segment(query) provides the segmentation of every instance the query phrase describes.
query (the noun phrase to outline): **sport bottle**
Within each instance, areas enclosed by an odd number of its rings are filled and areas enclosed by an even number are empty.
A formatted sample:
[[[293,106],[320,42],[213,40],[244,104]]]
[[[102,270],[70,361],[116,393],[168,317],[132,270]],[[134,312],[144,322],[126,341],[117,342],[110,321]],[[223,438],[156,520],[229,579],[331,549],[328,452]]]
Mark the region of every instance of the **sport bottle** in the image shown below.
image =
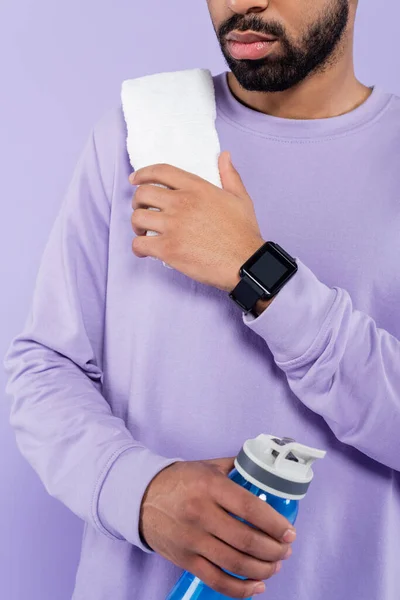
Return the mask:
[[[234,467],[228,476],[234,482],[246,489],[285,517],[291,524],[295,523],[299,508],[299,501],[305,496],[313,476],[311,465],[317,459],[322,459],[327,452],[300,444],[289,438],[281,438],[265,434],[261,434],[254,438],[246,440],[234,463]],[[199,578],[185,570],[165,600],[221,600],[229,597],[215,591],[202,582]],[[247,578],[225,571],[231,575],[243,579]],[[251,526],[251,524],[236,516],[231,515]]]

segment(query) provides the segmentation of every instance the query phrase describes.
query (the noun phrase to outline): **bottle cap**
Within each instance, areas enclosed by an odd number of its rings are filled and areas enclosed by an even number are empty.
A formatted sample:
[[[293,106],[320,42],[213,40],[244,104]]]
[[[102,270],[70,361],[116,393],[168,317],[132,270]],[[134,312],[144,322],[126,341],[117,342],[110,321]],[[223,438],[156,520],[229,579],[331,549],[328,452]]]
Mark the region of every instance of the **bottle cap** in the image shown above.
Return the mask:
[[[314,474],[311,465],[315,460],[323,458],[327,452],[303,445],[290,438],[281,438],[261,433],[258,437],[246,440],[240,452],[235,460],[235,467],[243,477],[261,489],[283,498],[300,499],[305,496]]]

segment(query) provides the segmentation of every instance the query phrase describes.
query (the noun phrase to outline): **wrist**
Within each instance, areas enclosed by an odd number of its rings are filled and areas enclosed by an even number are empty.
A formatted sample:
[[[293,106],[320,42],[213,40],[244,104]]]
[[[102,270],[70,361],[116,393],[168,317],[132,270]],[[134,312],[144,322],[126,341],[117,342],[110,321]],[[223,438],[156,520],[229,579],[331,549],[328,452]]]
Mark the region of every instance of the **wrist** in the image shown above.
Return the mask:
[[[257,316],[258,316],[263,313],[266,308],[272,303],[275,297],[275,296],[269,299],[261,299],[257,301],[253,309]]]

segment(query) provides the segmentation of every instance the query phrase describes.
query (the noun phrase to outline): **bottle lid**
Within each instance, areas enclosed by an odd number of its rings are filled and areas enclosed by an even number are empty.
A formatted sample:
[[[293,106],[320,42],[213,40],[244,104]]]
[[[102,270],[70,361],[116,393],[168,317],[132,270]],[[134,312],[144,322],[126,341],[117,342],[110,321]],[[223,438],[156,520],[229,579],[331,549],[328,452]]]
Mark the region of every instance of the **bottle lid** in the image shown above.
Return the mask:
[[[300,499],[304,497],[314,475],[311,466],[315,460],[323,458],[327,452],[303,445],[290,438],[281,438],[261,433],[258,437],[246,440],[240,452],[235,460],[235,467],[243,477],[261,489],[284,498],[295,499]]]

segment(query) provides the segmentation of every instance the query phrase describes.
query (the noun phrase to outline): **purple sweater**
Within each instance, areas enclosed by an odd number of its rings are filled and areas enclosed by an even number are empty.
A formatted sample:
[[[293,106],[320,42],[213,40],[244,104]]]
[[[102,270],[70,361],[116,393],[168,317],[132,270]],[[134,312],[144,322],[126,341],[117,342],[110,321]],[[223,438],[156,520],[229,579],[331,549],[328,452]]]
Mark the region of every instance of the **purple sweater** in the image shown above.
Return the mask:
[[[263,598],[277,600],[399,600],[398,571],[400,544],[400,99],[376,87],[365,103],[347,114],[328,119],[292,120],[262,114],[243,105],[231,94],[224,72],[214,77],[217,105],[217,127],[222,149],[228,149],[254,204],[263,239],[276,241],[298,260],[298,272],[259,317],[245,316],[225,292],[199,283],[153,259],[138,258],[132,253],[131,202],[135,188],[127,181],[131,170],[126,149],[126,128],[120,105],[107,112],[94,126],[79,159],[43,255],[29,315],[21,333],[12,340],[4,362],[8,375],[7,391],[12,397],[11,420],[20,450],[39,475],[47,490],[86,522],[73,600],[162,600],[183,571],[144,545],[138,533],[139,508],[146,486],[159,471],[173,462],[237,455],[245,439],[266,432],[327,450],[327,457],[315,466],[315,478],[305,499],[301,501],[293,554],[280,573],[269,580]]]

